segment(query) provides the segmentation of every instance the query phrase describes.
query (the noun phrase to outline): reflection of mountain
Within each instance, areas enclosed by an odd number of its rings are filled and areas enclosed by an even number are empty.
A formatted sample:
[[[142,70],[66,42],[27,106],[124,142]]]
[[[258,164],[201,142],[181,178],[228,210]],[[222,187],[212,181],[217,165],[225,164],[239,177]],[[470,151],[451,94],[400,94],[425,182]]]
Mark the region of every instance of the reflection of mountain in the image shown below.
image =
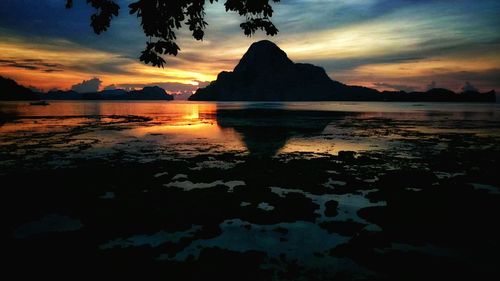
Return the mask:
[[[218,109],[216,112],[216,118],[218,125],[222,128],[231,128],[240,134],[245,145],[251,154],[257,156],[273,156],[286,144],[289,139],[295,136],[314,134],[320,134],[324,129],[332,120],[342,118],[346,113],[341,113],[321,111],[291,110],[276,108],[244,108],[242,109]]]
[[[2,127],[5,123],[13,121],[17,117],[18,113],[15,110],[7,108],[2,108],[2,106],[0,106],[0,127]]]

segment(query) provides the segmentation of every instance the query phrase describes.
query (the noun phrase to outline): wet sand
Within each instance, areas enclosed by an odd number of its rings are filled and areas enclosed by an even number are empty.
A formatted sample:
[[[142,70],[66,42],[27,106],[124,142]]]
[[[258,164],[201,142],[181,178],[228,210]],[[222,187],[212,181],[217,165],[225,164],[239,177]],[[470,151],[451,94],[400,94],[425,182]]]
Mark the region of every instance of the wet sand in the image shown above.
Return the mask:
[[[134,103],[84,104],[55,104],[55,110],[46,112],[13,103],[2,105],[0,129],[0,171],[3,205],[7,207],[8,251],[9,263],[56,277],[70,270],[91,276],[110,274],[115,277],[152,276],[188,280],[224,279],[237,280],[413,280],[467,277],[482,280],[498,277],[500,234],[495,222],[500,210],[500,120],[498,107],[487,110],[449,106],[443,109],[424,104],[383,106],[375,103],[317,105],[303,104],[176,104],[147,103],[134,110]]]

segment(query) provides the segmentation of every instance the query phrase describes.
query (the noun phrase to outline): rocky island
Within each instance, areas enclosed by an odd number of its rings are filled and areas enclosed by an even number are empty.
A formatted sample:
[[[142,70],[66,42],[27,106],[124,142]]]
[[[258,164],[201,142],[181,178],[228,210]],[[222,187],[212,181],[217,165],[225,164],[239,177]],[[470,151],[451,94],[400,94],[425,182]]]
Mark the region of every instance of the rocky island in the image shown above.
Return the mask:
[[[51,91],[44,94],[40,94],[41,99],[56,100],[173,100],[173,96],[169,94],[163,89],[157,86],[152,87],[145,87],[141,90],[136,90],[128,91],[121,89],[109,90],[105,90],[98,92],[84,93],[80,93],[73,91]]]
[[[18,84],[17,82],[11,79],[2,77],[0,75],[0,100],[83,100],[173,100],[173,96],[167,93],[164,89],[157,86],[145,87],[140,90],[135,90],[127,91],[122,89],[106,90],[95,92],[80,93],[72,90],[60,90],[50,91],[46,93],[36,92],[31,89]]]
[[[496,98],[494,90],[488,93],[469,92],[458,94],[446,89],[433,89],[426,92],[416,92],[412,93],[400,92],[382,92],[366,87],[346,85],[330,78],[323,68],[311,64],[295,63],[288,58],[287,54],[271,41],[264,40],[252,44],[232,72],[224,71],[218,74],[218,78],[206,87],[199,89],[188,99],[194,101],[455,101],[468,102],[472,101],[485,102],[494,102]]]

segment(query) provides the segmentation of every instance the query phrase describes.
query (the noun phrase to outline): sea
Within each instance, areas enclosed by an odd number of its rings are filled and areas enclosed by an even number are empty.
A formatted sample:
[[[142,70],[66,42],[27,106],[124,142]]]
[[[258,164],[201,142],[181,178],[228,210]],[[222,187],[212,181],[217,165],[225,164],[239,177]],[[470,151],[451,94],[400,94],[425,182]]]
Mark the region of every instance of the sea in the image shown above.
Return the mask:
[[[78,101],[48,101],[49,105],[31,105],[26,101],[0,102],[0,177],[3,201],[9,216],[6,222],[9,263],[48,270],[56,263],[58,269],[84,270],[89,274],[100,271],[126,276],[146,267],[148,273],[178,280],[199,280],[207,278],[243,280],[415,280],[469,276],[480,279],[499,276],[500,234],[495,222],[500,210],[500,103],[308,102]]]

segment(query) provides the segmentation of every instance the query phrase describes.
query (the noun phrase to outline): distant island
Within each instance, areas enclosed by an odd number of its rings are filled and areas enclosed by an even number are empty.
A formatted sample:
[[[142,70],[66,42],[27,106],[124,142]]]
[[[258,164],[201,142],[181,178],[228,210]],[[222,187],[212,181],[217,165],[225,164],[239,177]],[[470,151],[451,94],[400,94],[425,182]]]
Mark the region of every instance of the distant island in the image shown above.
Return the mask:
[[[157,86],[153,86],[151,87],[145,87],[141,90],[137,90],[127,91],[122,89],[106,90],[90,93],[80,93],[73,91],[51,91],[44,94],[40,94],[41,99],[54,100],[173,100],[173,95],[167,94],[165,90]]]
[[[30,89],[22,86],[17,83],[13,80],[0,76],[0,100],[38,100],[40,99],[38,95]]]
[[[0,76],[0,100],[80,100],[173,100],[173,96],[169,94],[163,89],[157,86],[145,87],[141,90],[136,90],[128,91],[121,89],[99,91],[99,92],[80,93],[71,90],[65,91],[60,90],[43,93],[35,92],[30,89],[20,85],[11,79],[5,78]]]
[[[374,89],[358,86],[350,86],[331,79],[322,68],[311,64],[295,63],[289,59],[286,53],[273,43],[267,40],[263,40],[252,44],[232,72],[224,71],[218,74],[217,80],[212,82],[207,87],[198,89],[188,100],[195,101],[377,101],[440,102],[496,102],[496,96],[495,91],[484,93],[473,91],[458,93],[445,89],[438,88],[423,92],[384,91],[380,92]]]

